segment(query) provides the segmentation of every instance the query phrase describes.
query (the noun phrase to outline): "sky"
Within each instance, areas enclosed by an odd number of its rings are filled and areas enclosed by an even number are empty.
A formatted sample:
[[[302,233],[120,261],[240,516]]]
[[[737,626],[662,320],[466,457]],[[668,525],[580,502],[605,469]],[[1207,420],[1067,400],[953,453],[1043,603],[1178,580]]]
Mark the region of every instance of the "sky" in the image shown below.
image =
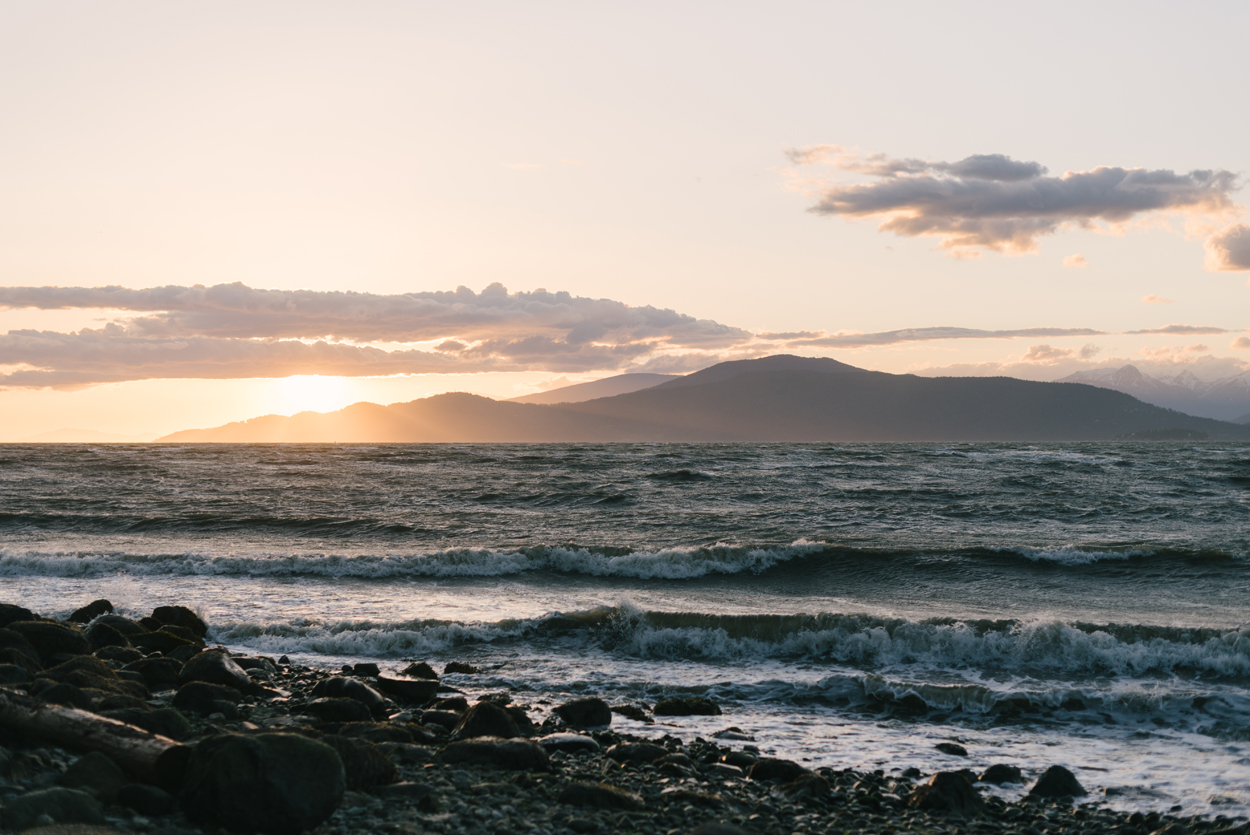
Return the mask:
[[[1250,161],[1244,53],[1250,3],[628,3],[216,2],[209,4],[33,0],[0,6],[0,442],[67,428],[143,438],[267,414],[339,408],[354,401],[399,402],[454,389],[503,398],[631,371],[687,372],[722,360],[791,352],[896,373],[1059,379],[1078,370],[1132,364],[1158,377],[1190,370],[1207,380],[1250,371]]]

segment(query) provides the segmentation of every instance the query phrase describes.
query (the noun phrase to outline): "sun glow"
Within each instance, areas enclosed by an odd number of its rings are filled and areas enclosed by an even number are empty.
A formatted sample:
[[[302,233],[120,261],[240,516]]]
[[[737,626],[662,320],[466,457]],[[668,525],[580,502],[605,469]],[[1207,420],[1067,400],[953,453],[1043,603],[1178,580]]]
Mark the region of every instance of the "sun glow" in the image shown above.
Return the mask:
[[[352,388],[347,378],[315,375],[297,375],[276,380],[275,385],[277,396],[285,410],[290,414],[305,411],[325,412],[338,410],[352,402]]]

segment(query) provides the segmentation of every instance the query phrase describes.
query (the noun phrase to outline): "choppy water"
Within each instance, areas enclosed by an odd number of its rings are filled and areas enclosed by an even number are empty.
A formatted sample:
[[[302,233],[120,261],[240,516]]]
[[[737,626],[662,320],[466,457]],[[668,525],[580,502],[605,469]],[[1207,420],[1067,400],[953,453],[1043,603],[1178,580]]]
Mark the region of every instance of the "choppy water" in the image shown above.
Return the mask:
[[[196,606],[227,645],[328,664],[350,659],[466,659],[491,671],[467,687],[524,689],[515,698],[535,704],[584,693],[649,702],[677,692],[707,695],[724,704],[724,718],[674,720],[693,735],[736,724],[781,754],[837,766],[937,769],[1011,762],[1034,772],[1061,762],[1114,806],[1239,815],[1250,807],[1250,444],[898,445],[768,445],[0,446],[0,596],[54,615],[104,595],[135,614],[167,601]],[[954,738],[971,751],[967,762],[933,750],[935,742]]]

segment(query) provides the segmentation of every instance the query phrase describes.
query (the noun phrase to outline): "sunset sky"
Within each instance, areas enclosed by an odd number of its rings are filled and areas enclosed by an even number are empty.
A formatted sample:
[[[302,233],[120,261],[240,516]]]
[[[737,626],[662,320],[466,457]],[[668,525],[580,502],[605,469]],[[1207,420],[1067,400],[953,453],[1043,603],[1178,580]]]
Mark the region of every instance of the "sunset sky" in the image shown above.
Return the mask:
[[[24,0],[0,6],[0,442],[70,427],[145,438],[264,414],[339,408],[355,401],[396,402],[454,389],[506,398],[628,371],[689,371],[726,359],[781,353],[828,356],[869,369],[926,374],[1004,374],[1049,381],[1083,368],[1135,364],[1148,373],[1220,377],[1250,370],[1250,145],[1245,101],[1250,3],[775,3],[69,2]]]

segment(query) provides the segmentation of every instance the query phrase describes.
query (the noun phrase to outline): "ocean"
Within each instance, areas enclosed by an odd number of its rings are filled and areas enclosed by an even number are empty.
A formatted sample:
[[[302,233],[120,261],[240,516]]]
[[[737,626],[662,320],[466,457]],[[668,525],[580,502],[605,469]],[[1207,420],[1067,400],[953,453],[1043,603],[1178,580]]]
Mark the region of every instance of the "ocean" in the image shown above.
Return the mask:
[[[724,716],[670,719],[650,726],[617,716],[613,726],[641,736],[708,736],[733,725],[760,749],[816,767],[937,771],[1010,763],[1034,776],[1053,763],[1069,767],[1097,801],[1122,809],[1236,816],[1250,812],[1250,445],[1229,443],[1075,444],[258,445],[254,446],[0,445],[0,599],[59,617],[101,596],[135,617],[163,604],[189,604],[211,624],[211,639],[235,649],[331,668],[348,662],[467,661],[485,673],[444,679],[472,693],[505,691],[536,713],[573,696],[599,695],[616,705],[698,694],[720,703]],[[946,740],[966,747],[967,758],[936,750]],[[1017,798],[1022,786],[993,790]]]

